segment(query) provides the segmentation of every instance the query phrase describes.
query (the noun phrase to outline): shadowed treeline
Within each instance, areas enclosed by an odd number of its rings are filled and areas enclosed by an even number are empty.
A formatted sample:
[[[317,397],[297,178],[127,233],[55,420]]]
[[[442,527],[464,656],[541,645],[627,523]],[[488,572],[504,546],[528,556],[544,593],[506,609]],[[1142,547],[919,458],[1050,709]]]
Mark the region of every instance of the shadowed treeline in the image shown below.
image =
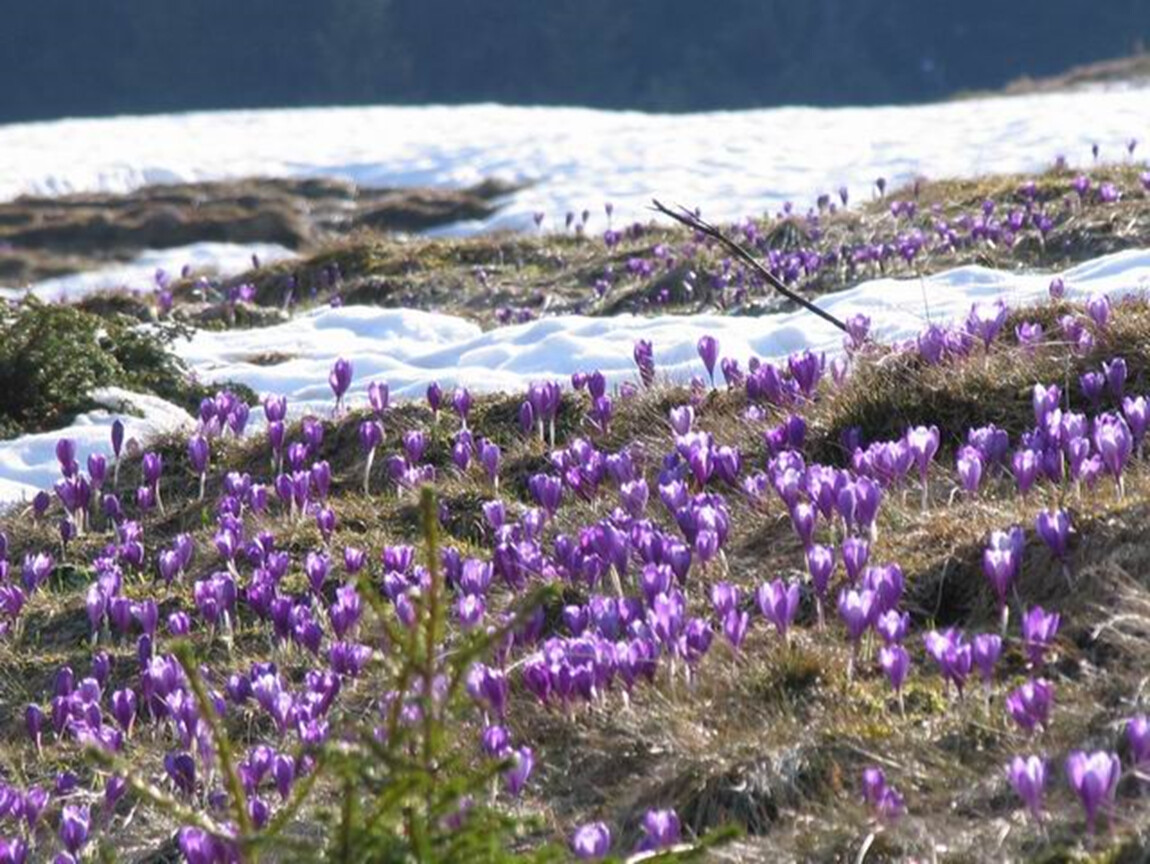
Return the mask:
[[[1072,65],[1136,52],[1150,32],[1150,7],[1142,0],[1023,0],[1016,2],[923,3],[918,0],[730,0],[715,5],[683,0],[548,0],[327,0],[321,4],[292,0],[104,0],[7,3],[0,32],[0,121],[79,115],[219,108],[382,102],[399,103],[492,101],[677,111],[797,103],[826,105],[901,102],[938,98],[966,89],[998,87],[1021,75],[1051,75]]]

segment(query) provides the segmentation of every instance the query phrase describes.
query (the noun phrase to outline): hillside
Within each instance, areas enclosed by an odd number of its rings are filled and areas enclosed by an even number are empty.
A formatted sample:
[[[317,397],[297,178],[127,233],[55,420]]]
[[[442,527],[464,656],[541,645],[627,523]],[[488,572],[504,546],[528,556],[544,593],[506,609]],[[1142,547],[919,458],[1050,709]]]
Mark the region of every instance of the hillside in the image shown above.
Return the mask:
[[[666,223],[518,236],[429,239],[357,234],[228,280],[172,279],[153,292],[94,294],[67,308],[26,301],[7,309],[5,348],[25,336],[46,360],[22,367],[49,386],[8,383],[4,393],[38,392],[44,401],[7,421],[22,429],[45,428],[56,494],[5,513],[1,597],[0,758],[23,819],[5,823],[5,837],[44,854],[104,848],[127,860],[453,860],[560,859],[714,843],[709,860],[882,861],[1138,861],[1148,856],[1144,679],[1150,596],[1145,570],[1150,481],[1143,456],[1150,306],[1140,282],[1150,211],[1141,165],[919,183],[845,210],[829,205],[726,227],[797,290],[830,308],[853,291],[873,304],[873,328],[850,316],[850,345],[778,300],[709,241]],[[636,365],[601,378],[595,366],[491,396],[451,386],[396,398],[411,363],[368,372],[348,339],[236,358],[245,340],[338,313],[395,358],[430,334],[375,336],[365,322],[391,305],[453,314],[466,338],[526,333],[500,325],[524,316],[543,330],[571,310],[638,328],[646,321],[714,322],[719,344],[625,344]],[[191,410],[185,429],[117,441],[107,425],[58,427],[95,383],[160,392]],[[237,368],[265,375],[309,357],[314,374],[284,402],[182,367],[184,327],[221,340]],[[885,338],[897,286],[958,314]],[[1020,798],[1006,765],[1031,754],[1045,758],[1044,796]],[[828,357],[783,344],[742,351],[755,336],[789,333],[827,340]],[[1075,751],[1096,752],[1084,811],[1066,762]],[[1050,285],[1049,273],[1078,264],[1078,277]]]

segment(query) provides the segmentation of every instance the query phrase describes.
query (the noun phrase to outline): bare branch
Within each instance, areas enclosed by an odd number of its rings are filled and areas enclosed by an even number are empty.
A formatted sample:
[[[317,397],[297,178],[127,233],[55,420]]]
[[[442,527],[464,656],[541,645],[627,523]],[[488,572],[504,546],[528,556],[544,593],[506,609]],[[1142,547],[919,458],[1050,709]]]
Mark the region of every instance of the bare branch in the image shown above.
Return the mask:
[[[736,241],[726,236],[721,230],[682,207],[677,211],[672,210],[653,198],[654,209],[672,219],[715,240],[724,246],[736,257],[759,274],[776,290],[787,298],[845,332],[847,328],[845,324],[834,316],[788,288],[768,269],[761,263],[743,246]]]

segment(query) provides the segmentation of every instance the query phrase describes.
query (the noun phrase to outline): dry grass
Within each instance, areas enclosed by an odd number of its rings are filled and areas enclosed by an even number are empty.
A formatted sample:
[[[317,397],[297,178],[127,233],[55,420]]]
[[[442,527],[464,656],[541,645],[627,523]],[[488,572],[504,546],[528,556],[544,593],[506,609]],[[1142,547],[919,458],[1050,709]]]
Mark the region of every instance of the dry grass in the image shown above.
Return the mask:
[[[540,764],[524,806],[558,835],[591,818],[605,818],[629,840],[645,807],[673,805],[693,832],[733,821],[748,835],[715,855],[717,860],[854,861],[874,828],[858,796],[861,768],[878,763],[908,799],[909,815],[871,839],[866,860],[1072,860],[1084,848],[1111,860],[1143,860],[1150,850],[1143,832],[1150,810],[1136,783],[1123,783],[1112,833],[1084,841],[1082,817],[1061,775],[1060,761],[1072,747],[1118,747],[1123,718],[1145,708],[1150,628],[1150,468],[1132,466],[1122,501],[1107,478],[1080,496],[1045,483],[1021,500],[1006,478],[991,478],[978,500],[953,495],[952,446],[967,427],[995,421],[1015,434],[1031,423],[1030,387],[1041,380],[1065,382],[1112,353],[1124,355],[1131,370],[1128,391],[1142,391],[1150,364],[1150,306],[1140,302],[1121,307],[1096,355],[1081,359],[1054,342],[1026,356],[1006,343],[956,366],[936,367],[877,353],[865,359],[843,388],[806,407],[813,453],[831,459],[840,430],[858,424],[870,441],[898,435],[911,423],[937,422],[948,444],[932,474],[929,508],[920,512],[913,480],[905,502],[896,491],[883,508],[871,561],[901,564],[916,632],[908,644],[914,663],[903,717],[872,655],[865,655],[853,682],[845,677],[847,647],[832,613],[825,633],[815,626],[812,599],[807,596],[789,649],[758,617],[738,659],[718,636],[689,685],[662,670],[655,686],[639,687],[627,703],[618,692],[569,714],[541,708],[516,687],[510,719],[516,740],[533,746]],[[1061,611],[1064,625],[1047,675],[1057,686],[1052,729],[1035,739],[1024,738],[1006,720],[1001,699],[1029,674],[1016,639],[1007,650],[989,711],[976,685],[961,702],[946,695],[919,638],[925,627],[955,625],[974,633],[995,628],[995,607],[978,562],[988,532],[1016,522],[1031,534],[1018,587],[1021,599]],[[75,754],[53,745],[48,760],[36,760],[20,726],[26,702],[46,700],[58,666],[86,669],[92,656],[83,604],[87,560],[108,538],[98,533],[71,547],[50,588],[31,598],[20,631],[0,645],[0,765],[14,781],[45,782]],[[378,553],[384,544],[418,541],[414,499],[382,491],[382,453],[377,456],[372,496],[361,494],[363,459],[355,436],[361,414],[327,422],[321,456],[332,464],[338,527],[332,546],[355,545]],[[764,579],[802,575],[802,552],[780,504],[756,511],[740,494],[726,489],[733,529],[725,560],[693,574],[686,589],[693,613],[707,614],[709,583],[726,577],[749,592]],[[475,555],[488,540],[479,505],[494,494],[477,468],[462,474],[448,464],[453,417],[434,423],[425,407],[405,404],[390,412],[385,451],[394,452],[404,429],[432,428],[427,460],[438,467],[450,542]],[[194,498],[196,486],[178,440],[154,442],[165,453],[167,515],[147,517],[150,555],[179,530],[195,534],[200,550],[187,580],[160,592],[163,612],[191,608],[191,582],[220,568],[210,546],[211,513]],[[610,432],[598,436],[584,423],[585,395],[565,395],[558,428],[561,443],[584,434],[609,451],[630,443],[645,451],[649,480],[671,442],[666,409],[689,398],[685,389],[661,387],[618,402]],[[517,398],[478,398],[470,425],[504,446],[503,496],[513,505],[528,506],[527,476],[546,467],[547,448],[517,432]],[[273,645],[265,630],[241,612],[233,651],[201,631],[196,640],[219,674],[273,657],[296,680],[309,658]],[[1041,751],[1053,759],[1047,838],[1026,822],[1001,770],[1012,754]],[[726,391],[709,394],[698,408],[699,424],[721,443],[740,446],[752,471],[763,468],[762,426],[743,420],[744,397]],[[1068,579],[1031,530],[1038,509],[1057,505],[1069,508],[1075,525]],[[214,452],[217,467],[266,475],[270,454],[255,438]],[[568,500],[549,532],[570,532],[609,511],[616,493],[606,487],[594,502]],[[54,546],[51,529],[17,514],[5,520],[15,562],[28,549]],[[158,848],[174,826],[141,809],[123,835],[132,848]],[[281,546],[301,554],[322,541],[311,522],[289,527],[274,512],[252,526],[277,528]],[[129,753],[153,778],[168,741],[148,730],[134,739]],[[116,684],[130,681],[135,667],[132,645],[111,642]],[[368,679],[342,705],[348,716],[361,716],[380,682]],[[242,741],[261,732],[255,717],[236,715],[231,730]],[[155,591],[150,571],[128,579],[129,596]],[[1064,308],[1043,305],[1017,314],[1048,323]],[[139,482],[139,466],[129,462],[120,477],[124,489]],[[302,590],[302,574],[293,572],[285,585]],[[582,589],[569,589],[565,602],[576,602]],[[652,518],[670,525],[657,503]],[[1065,391],[1078,408],[1076,386]]]
[[[250,282],[257,287],[256,306],[240,310],[233,325],[214,304],[203,304],[191,280],[177,284],[178,314],[202,326],[261,326],[278,321],[288,294],[288,278],[295,276],[294,302],[301,307],[327,302],[337,293],[345,302],[436,310],[492,326],[500,307],[533,315],[572,313],[595,315],[659,312],[687,314],[714,309],[738,309],[746,314],[763,314],[787,307],[778,295],[751,279],[745,298],[714,287],[711,279],[722,272],[724,252],[712,244],[697,245],[686,231],[654,222],[624,233],[617,246],[608,248],[599,235],[570,232],[535,236],[500,234],[454,240],[388,236],[362,227],[328,240],[305,259],[266,266],[237,276],[227,284]],[[1096,165],[1087,172],[1095,186],[1113,181],[1126,193],[1120,202],[1104,205],[1068,205],[1075,173],[1053,170],[1034,176],[995,175],[965,180],[922,180],[916,188],[897,189],[880,199],[864,200],[860,190],[852,190],[860,204],[835,213],[823,212],[816,230],[802,215],[755,220],[762,239],[756,251],[812,249],[825,257],[863,244],[892,243],[914,228],[931,237],[933,220],[977,213],[985,200],[995,201],[998,218],[1026,203],[1019,186],[1030,179],[1036,183],[1036,198],[1057,221],[1044,242],[1029,228],[1012,247],[982,242],[950,252],[923,252],[910,266],[896,256],[881,264],[839,265],[823,269],[794,286],[809,296],[835,291],[876,276],[918,276],[965,264],[981,264],[1007,270],[1026,268],[1059,269],[1102,254],[1150,244],[1150,198],[1141,189],[1138,165]],[[889,204],[897,200],[915,200],[919,214],[911,221],[892,217]],[[642,258],[656,265],[649,277],[627,275],[628,261]],[[609,269],[615,274],[608,294],[598,299],[592,287]],[[334,265],[343,276],[335,285],[328,278]],[[689,273],[695,273],[693,291],[683,289]]]

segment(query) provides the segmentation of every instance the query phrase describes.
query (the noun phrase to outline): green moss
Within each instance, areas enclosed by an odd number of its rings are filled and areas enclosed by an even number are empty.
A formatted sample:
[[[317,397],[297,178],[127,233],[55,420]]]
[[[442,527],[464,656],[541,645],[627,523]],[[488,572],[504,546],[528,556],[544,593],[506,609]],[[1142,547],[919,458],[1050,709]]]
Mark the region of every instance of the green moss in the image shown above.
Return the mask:
[[[222,388],[206,387],[193,381],[181,360],[169,348],[174,339],[186,333],[180,325],[169,323],[140,327],[138,318],[114,313],[98,315],[75,306],[43,303],[31,297],[0,315],[0,437],[54,429],[67,425],[78,414],[96,407],[90,395],[97,388],[113,386],[154,394],[194,412],[202,398]],[[252,404],[256,398],[251,389],[235,384],[231,389]]]
[[[116,383],[123,371],[115,357],[100,345],[100,336],[103,325],[102,319],[65,305],[47,305],[30,298],[6,314],[0,322],[0,432],[6,436],[63,425],[77,414],[92,407],[89,393],[95,388]]]

